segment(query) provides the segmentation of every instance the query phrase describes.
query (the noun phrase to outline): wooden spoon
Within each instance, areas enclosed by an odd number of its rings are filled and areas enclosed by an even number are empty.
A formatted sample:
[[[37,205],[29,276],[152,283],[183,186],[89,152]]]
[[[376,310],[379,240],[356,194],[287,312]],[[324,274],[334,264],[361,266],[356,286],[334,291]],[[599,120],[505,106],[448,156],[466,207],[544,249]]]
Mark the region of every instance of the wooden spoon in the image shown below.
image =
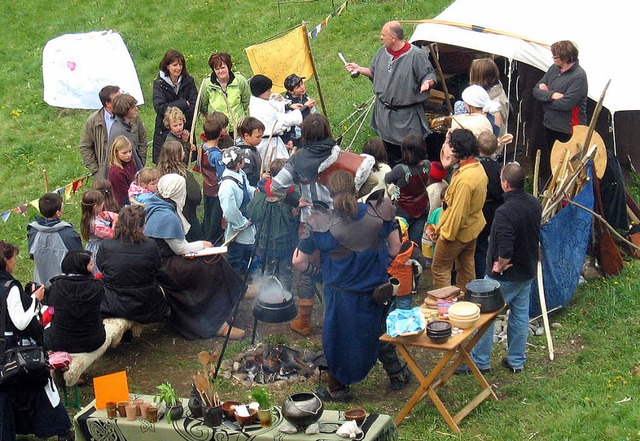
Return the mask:
[[[212,407],[212,403],[207,394],[209,382],[204,374],[198,373],[193,378],[194,383],[196,388],[200,395],[202,400],[207,406]]]

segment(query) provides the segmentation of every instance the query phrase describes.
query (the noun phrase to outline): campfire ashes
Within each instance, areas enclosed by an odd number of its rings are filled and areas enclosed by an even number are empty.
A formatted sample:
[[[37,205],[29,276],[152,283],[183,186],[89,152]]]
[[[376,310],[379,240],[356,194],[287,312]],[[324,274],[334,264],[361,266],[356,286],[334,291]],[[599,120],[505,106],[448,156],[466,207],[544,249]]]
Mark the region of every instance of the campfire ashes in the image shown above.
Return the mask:
[[[265,383],[271,383],[281,381],[302,381],[318,375],[319,370],[326,367],[323,350],[310,350],[302,351],[283,345],[262,344],[241,354],[236,355],[232,360],[224,360],[220,368],[225,372],[224,377],[228,379],[235,378],[238,382]]]

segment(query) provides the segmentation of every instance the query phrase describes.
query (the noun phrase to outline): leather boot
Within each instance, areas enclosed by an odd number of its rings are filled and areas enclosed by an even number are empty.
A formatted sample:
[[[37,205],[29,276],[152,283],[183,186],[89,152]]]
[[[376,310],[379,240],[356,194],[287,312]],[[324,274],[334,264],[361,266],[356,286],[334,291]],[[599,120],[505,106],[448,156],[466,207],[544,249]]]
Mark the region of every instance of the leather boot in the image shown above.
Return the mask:
[[[303,336],[307,336],[311,335],[312,331],[311,326],[311,315],[312,315],[314,299],[298,299],[298,316],[291,322],[290,326],[292,330],[299,334]]]

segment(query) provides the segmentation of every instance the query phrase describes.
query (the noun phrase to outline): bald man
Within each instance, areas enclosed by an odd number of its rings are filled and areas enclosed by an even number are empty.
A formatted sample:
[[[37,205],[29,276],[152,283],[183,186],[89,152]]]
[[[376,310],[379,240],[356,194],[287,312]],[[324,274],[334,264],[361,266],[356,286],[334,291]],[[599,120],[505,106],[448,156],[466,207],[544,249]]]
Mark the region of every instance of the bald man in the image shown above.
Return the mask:
[[[424,114],[423,105],[436,81],[436,74],[426,52],[405,41],[402,27],[398,21],[390,21],[382,27],[380,38],[383,45],[374,56],[370,68],[360,66],[354,63],[346,63],[345,68],[352,73],[357,72],[370,78],[373,83],[373,90],[376,96],[371,126],[382,138],[387,149],[390,163],[394,164],[400,161],[400,145],[403,138],[409,133],[420,134],[425,138],[431,133]]]

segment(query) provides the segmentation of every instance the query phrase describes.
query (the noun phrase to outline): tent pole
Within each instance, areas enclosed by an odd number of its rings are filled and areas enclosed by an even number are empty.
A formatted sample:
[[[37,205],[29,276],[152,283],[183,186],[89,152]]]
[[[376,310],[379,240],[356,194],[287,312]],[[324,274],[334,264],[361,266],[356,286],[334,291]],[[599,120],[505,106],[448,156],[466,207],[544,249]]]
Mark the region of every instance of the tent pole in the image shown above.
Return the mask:
[[[549,322],[543,283],[542,264],[540,259],[537,264],[537,273],[538,291],[545,333],[548,346],[550,360],[553,361],[554,359],[554,350]]]
[[[318,90],[318,94],[324,115],[328,118],[328,114],[327,113],[325,104],[321,89],[321,87],[319,79],[315,65],[311,49],[309,43],[308,39],[308,35],[305,22],[303,22],[302,25],[304,36],[305,45],[310,58],[311,63],[313,70],[314,78],[316,82]]]

